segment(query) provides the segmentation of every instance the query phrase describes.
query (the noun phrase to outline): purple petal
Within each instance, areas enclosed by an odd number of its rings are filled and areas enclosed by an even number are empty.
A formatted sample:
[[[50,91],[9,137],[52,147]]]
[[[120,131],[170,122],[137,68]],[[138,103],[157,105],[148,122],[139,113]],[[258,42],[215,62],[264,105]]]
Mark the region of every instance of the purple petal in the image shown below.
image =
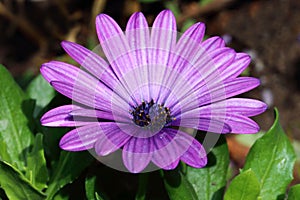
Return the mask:
[[[213,36],[215,37],[212,37],[206,40],[201,44],[203,48],[204,48],[209,52],[215,50],[219,48],[225,47],[225,43],[223,39],[217,36]]]
[[[84,88],[83,88],[76,86],[75,90],[74,86],[68,83],[63,82],[53,81],[51,84],[55,90],[56,90],[67,97],[72,99],[77,102],[93,108],[104,110],[109,112],[111,107],[109,104],[109,102],[100,98],[97,98],[96,94],[94,94]]]
[[[182,83],[187,81],[194,76],[195,67],[193,66],[198,58],[204,55],[204,49],[200,44],[203,38],[205,30],[205,25],[202,23],[197,23],[188,29],[180,38],[176,45],[175,50],[172,54],[172,58],[170,68],[164,67],[159,67],[167,71],[162,70],[158,71],[157,69],[155,74],[163,74],[162,81],[163,79],[162,85],[164,85],[164,88],[172,88],[172,90],[164,90],[162,87],[159,92],[160,96],[161,97],[157,100],[163,102],[168,102],[166,98],[170,98],[170,92],[181,94],[184,93],[182,86]],[[188,77],[188,80],[182,80],[182,77]]]
[[[79,107],[74,105],[66,105],[64,106],[58,107],[49,111],[43,115],[40,121],[43,126],[51,126],[56,127],[61,126],[70,127],[86,125],[91,123],[93,122],[83,121],[74,121],[73,117],[69,114],[75,109],[83,109]]]
[[[187,164],[193,167],[198,168],[204,167],[207,163],[207,155],[205,150],[201,144],[195,139],[193,138],[192,144],[190,144],[190,146],[186,152],[181,156],[181,160]],[[186,137],[192,137],[187,134],[186,133]]]
[[[52,86],[54,82],[60,82],[61,84],[55,84],[59,87],[62,84],[62,87],[58,88],[59,92],[66,96],[79,102],[89,106],[95,104],[92,100],[103,103],[102,104],[106,102],[109,106],[108,102],[110,102],[112,95],[112,91],[103,84],[93,77],[80,69],[68,64],[61,62],[55,61],[43,64],[41,68],[41,72],[44,77]],[[90,95],[86,98],[91,98],[90,102],[82,101],[80,99],[85,96],[84,94]],[[79,96],[76,94],[78,93],[82,94]],[[67,84],[64,88],[63,84]],[[100,109],[102,108],[96,107]]]
[[[156,18],[154,22],[151,30],[150,45],[150,52],[149,63],[150,65],[148,69],[149,71],[149,83],[152,83],[161,85],[165,85],[169,80],[168,76],[169,76],[167,69],[172,66],[172,56],[171,52],[175,49],[177,33],[176,26],[176,21],[174,16],[171,11],[167,10],[163,10],[165,11],[160,12]],[[159,96],[164,96],[160,91],[160,87],[156,88],[158,89],[154,88],[151,92],[151,97],[155,100],[157,100]]]
[[[231,80],[227,80],[222,84],[216,84],[216,86],[212,90],[202,93],[204,92],[199,91],[199,97],[202,101],[200,105],[200,106],[203,105],[208,104],[222,100],[241,94],[253,89],[260,85],[260,83],[259,79],[251,77],[238,77],[238,78]]]
[[[118,78],[120,82],[117,86],[116,93],[121,94],[129,101],[132,97],[134,102],[140,102],[139,96],[136,96],[134,92],[139,85],[138,78],[138,74],[136,70],[131,70],[137,65],[135,62],[134,55],[132,52],[126,37],[123,32],[115,21],[110,17],[104,14],[99,14],[96,19],[96,27],[99,40],[103,50],[114,72]]]
[[[200,111],[202,117],[208,116],[208,115],[216,113],[221,114],[227,116],[233,114],[237,114],[247,116],[249,117],[258,115],[262,113],[267,109],[267,105],[263,102],[257,100],[244,98],[233,98],[218,102],[198,108],[197,112],[196,110],[191,111],[189,111],[194,113],[195,114]]]
[[[130,54],[128,54],[130,49],[129,45],[123,32],[116,22],[109,16],[104,14],[99,14],[96,19],[96,27],[99,40],[105,54],[114,71],[119,79],[125,74],[125,72],[132,68],[133,64],[132,58]]]
[[[199,168],[205,166],[207,163],[207,155],[205,150],[199,142],[190,135],[186,133],[179,130],[176,130],[177,134],[177,137],[174,137],[174,142],[178,143],[177,144],[177,149],[180,149],[180,159],[189,165]],[[168,129],[168,131],[172,130],[173,129]]]
[[[137,12],[132,15],[129,20],[127,24],[126,31],[125,33],[130,47],[130,52],[135,55],[132,58],[135,64],[134,68],[139,68],[139,70],[135,70],[133,80],[136,80],[136,84],[140,86],[148,84],[148,76],[149,76],[147,68],[148,66],[149,55],[148,48],[149,50],[150,34],[148,24],[144,16],[141,12]],[[141,89],[137,92],[139,92],[141,97],[140,98],[146,101],[150,101],[151,99],[149,89]]]
[[[138,173],[142,171],[149,163],[152,157],[153,147],[153,146],[152,142],[150,138],[139,138],[133,137],[124,145],[123,152],[123,158],[124,164],[130,172],[134,173]]]
[[[93,148],[95,143],[98,139],[102,133],[99,124],[91,124],[89,125],[77,128],[69,132],[62,137],[59,144],[62,149],[69,151],[81,151]]]
[[[175,56],[173,61],[175,65],[174,68],[179,68],[180,72],[181,70],[180,66],[184,67],[187,64],[184,62],[194,63],[198,58],[202,56],[204,49],[200,44],[201,43],[205,33],[205,26],[204,24],[199,22],[190,27],[187,31],[184,32],[177,43],[175,52],[179,55]]]
[[[92,74],[111,88],[114,88],[114,84],[115,86],[117,80],[111,69],[105,60],[103,59],[98,55],[82,46],[75,43],[69,42],[64,40],[61,44],[64,49],[72,58],[86,69]]]
[[[120,148],[125,144],[129,141],[128,140],[133,136],[131,136],[123,132],[116,124],[117,123],[101,123],[101,131],[103,132],[97,141],[95,145],[95,150],[97,154],[101,156],[105,156],[115,151]]]
[[[241,115],[233,115],[228,118],[227,117],[226,122],[232,129],[231,133],[249,134],[251,134],[259,132],[260,128],[256,122],[249,118]]]
[[[179,117],[174,121],[172,121],[171,125],[174,126],[175,126],[190,128],[209,132],[225,134],[225,133],[229,133],[231,132],[231,128],[226,122],[225,124],[225,120],[219,119],[205,118],[198,115],[189,115],[185,113]]]
[[[232,63],[232,64],[222,70],[221,73],[222,80],[231,79],[235,78],[241,74],[247,67],[250,64],[251,60],[250,56],[248,54],[242,53],[237,53],[235,59]]]
[[[74,109],[74,110],[70,112],[70,116],[71,115],[75,117],[87,117],[100,119],[113,120],[114,120],[114,117],[112,113],[99,110],[94,110],[82,108],[78,109]]]
[[[191,98],[196,93],[203,93],[208,92],[214,88],[216,83],[221,83],[222,79],[220,75],[219,69],[224,68],[230,65],[234,59],[235,55],[235,51],[229,48],[222,48],[216,50],[212,52],[208,55],[205,55],[196,62],[195,66],[200,66],[197,68],[190,66],[185,67],[189,68],[182,72],[180,76],[183,76],[183,80],[177,79],[177,81],[173,84],[172,88],[172,92],[179,95],[177,97],[179,102],[181,102],[181,107],[188,109],[192,106],[198,107],[200,105],[195,103],[195,99]],[[168,98],[165,102],[169,107],[173,107],[175,105],[170,103]],[[183,89],[182,84],[186,84]],[[203,99],[199,99],[200,103]],[[177,110],[177,108],[174,109]]]
[[[156,150],[153,154],[153,158],[152,160],[155,164],[164,169],[173,169],[178,165],[179,158],[188,164],[194,167],[202,167],[206,165],[207,161],[206,153],[204,149],[201,144],[188,134],[181,131],[168,128],[164,131],[169,134],[169,138],[165,137],[165,135],[161,135],[164,137],[154,137],[154,145]],[[170,161],[170,156],[173,156],[175,159],[171,163]],[[170,163],[167,165],[165,164],[168,162]]]
[[[176,168],[178,166],[180,159],[178,159],[176,160],[170,164],[164,167],[163,169],[166,170],[172,170]]]
[[[180,154],[180,152],[174,139],[176,136],[176,130],[169,129],[167,130],[163,129],[161,132],[152,137],[152,141],[155,149],[153,153],[152,162],[159,167],[165,169],[169,168],[173,166],[174,166],[182,154]]]

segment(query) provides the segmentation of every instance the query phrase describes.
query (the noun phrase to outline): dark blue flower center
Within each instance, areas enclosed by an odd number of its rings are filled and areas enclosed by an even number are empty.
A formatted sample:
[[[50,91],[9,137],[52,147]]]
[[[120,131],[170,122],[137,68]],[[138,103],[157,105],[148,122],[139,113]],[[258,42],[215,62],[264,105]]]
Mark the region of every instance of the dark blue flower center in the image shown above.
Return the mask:
[[[172,119],[169,108],[162,106],[164,105],[154,103],[153,99],[149,102],[145,102],[143,101],[139,106],[135,107],[133,111],[131,111],[132,117],[133,115],[133,120],[135,124],[141,127],[146,127],[152,130],[160,129],[164,127],[165,125],[171,123]]]

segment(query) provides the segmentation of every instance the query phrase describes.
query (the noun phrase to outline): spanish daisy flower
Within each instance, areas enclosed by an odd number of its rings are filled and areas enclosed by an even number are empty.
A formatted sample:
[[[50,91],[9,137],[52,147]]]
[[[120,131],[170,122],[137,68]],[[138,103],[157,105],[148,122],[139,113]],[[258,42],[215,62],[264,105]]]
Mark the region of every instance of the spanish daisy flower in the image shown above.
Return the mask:
[[[53,126],[76,127],[64,135],[60,141],[60,147],[65,150],[72,151],[90,150],[100,157],[105,157],[117,151],[121,152],[121,161],[128,171],[135,173],[143,171],[146,167],[152,165],[167,170],[174,169],[181,160],[194,168],[201,168],[207,164],[207,154],[205,148],[194,138],[195,134],[189,130],[199,130],[221,134],[230,133],[257,133],[260,127],[249,117],[257,115],[265,111],[266,105],[258,100],[232,97],[248,91],[259,85],[259,80],[251,77],[238,77],[250,62],[250,57],[244,53],[236,53],[233,49],[226,47],[223,40],[219,37],[214,37],[204,40],[205,24],[197,23],[192,26],[179,37],[177,31],[175,18],[170,10],[165,10],[158,15],[150,29],[146,20],[142,13],[136,13],[131,16],[124,33],[111,17],[101,13],[96,19],[96,29],[104,57],[75,43],[64,41],[61,46],[83,68],[79,68],[63,62],[53,61],[43,64],[41,68],[42,75],[57,91],[73,100],[73,104],[59,107],[49,111],[40,119],[43,126]]]

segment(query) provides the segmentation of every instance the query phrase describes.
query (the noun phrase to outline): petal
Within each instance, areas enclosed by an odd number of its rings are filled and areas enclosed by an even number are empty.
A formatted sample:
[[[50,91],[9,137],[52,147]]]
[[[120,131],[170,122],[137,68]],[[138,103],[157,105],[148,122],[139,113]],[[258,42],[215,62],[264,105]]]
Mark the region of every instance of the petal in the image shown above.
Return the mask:
[[[150,33],[147,21],[143,14],[141,12],[137,12],[132,15],[129,20],[127,24],[126,31],[125,33],[130,47],[130,51],[133,56],[132,57],[135,64],[133,67],[137,68],[132,77],[128,77],[127,79],[136,80],[136,84],[140,86],[148,84],[149,76],[147,68],[148,68],[149,52],[148,53],[150,38]],[[140,87],[139,88],[140,99],[147,101],[151,101],[150,92],[149,94],[149,89],[144,89]],[[126,81],[129,82],[130,80]]]
[[[55,61],[54,61],[43,64],[40,70],[45,79],[51,84],[53,85],[54,82],[59,82],[62,84],[66,84],[66,87],[62,88],[58,88],[60,93],[68,97],[86,105],[90,106],[94,102],[88,102],[84,101],[84,102],[80,100],[82,96],[77,96],[77,92],[85,94],[84,93],[88,94],[90,99],[96,101],[103,103],[111,101],[112,91],[92,76],[76,67],[73,66],[66,63]],[[97,99],[94,98],[97,97]]]
[[[129,141],[128,140],[133,136],[131,136],[123,132],[116,124],[117,123],[100,123],[102,132],[101,137],[99,137],[95,144],[95,150],[97,154],[101,156],[105,156],[115,151],[120,148],[125,144]]]
[[[127,24],[125,33],[131,49],[134,50],[142,50],[140,51],[139,51],[135,54],[134,59],[136,59],[137,64],[142,66],[147,64],[147,57],[148,57],[147,53],[147,49],[149,46],[150,33],[147,21],[143,14],[141,12],[137,12],[132,15],[129,20]]]
[[[180,67],[180,66],[184,67],[185,66],[183,62],[183,61],[191,63],[195,63],[195,59],[196,60],[200,57],[201,57],[205,49],[201,46],[201,43],[205,33],[205,24],[200,22],[193,25],[187,30],[186,30],[180,38],[176,45],[176,49],[175,51],[178,55],[174,57],[174,61],[173,62],[177,65],[173,67],[176,68]],[[181,58],[181,60],[179,63],[179,58]]]
[[[171,129],[166,130],[164,128],[161,132],[152,137],[152,141],[155,149],[153,153],[152,162],[159,167],[165,169],[167,169],[173,166],[174,166],[179,159],[181,155],[177,147],[177,145],[174,139],[176,136],[176,131]]]
[[[259,79],[251,77],[238,77],[238,78],[231,80],[227,80],[222,84],[216,84],[214,88],[210,91],[204,92],[199,91],[199,98],[201,99],[200,106],[208,104],[222,100],[241,94],[253,89],[260,85],[260,83]]]
[[[67,97],[77,102],[93,108],[104,110],[109,112],[110,111],[110,107],[109,102],[97,97],[95,93],[91,93],[91,91],[87,90],[84,88],[76,86],[76,88],[72,85],[68,83],[62,82],[54,81],[50,83],[54,89]]]
[[[198,115],[193,115],[189,113],[184,113],[180,118],[176,118],[176,120],[174,121],[172,121],[171,125],[174,126],[190,128],[194,129],[199,130],[216,133],[220,133],[222,134],[229,133],[231,132],[231,128],[226,122],[225,124],[225,120],[220,119],[216,119],[212,117],[210,118],[205,118]]]
[[[85,121],[75,121],[72,115],[70,114],[73,110],[78,109],[84,109],[74,105],[64,105],[66,106],[61,106],[51,110],[44,114],[40,120],[42,125],[45,126],[57,127],[59,126],[70,127],[86,125],[91,123],[93,122]]]
[[[256,122],[249,118],[241,115],[233,115],[228,118],[227,117],[226,122],[232,129],[232,133],[247,134],[253,134],[259,132],[260,128]]]
[[[197,60],[205,53],[203,48],[200,44],[204,35],[205,27],[203,23],[197,23],[188,29],[180,38],[178,42],[172,51],[172,56],[170,67],[163,66],[156,70],[156,74],[162,75],[162,81],[161,85],[163,85],[159,91],[160,97],[158,101],[162,102],[166,102],[170,96],[170,92],[181,94],[184,93],[182,86],[183,82],[185,84],[189,79],[195,75],[193,71],[197,71],[194,65]],[[186,77],[189,78],[186,80],[181,80]],[[169,88],[172,90],[165,90],[165,88]],[[158,80],[157,83],[161,83]],[[184,88],[185,90],[190,88]],[[180,89],[180,92],[176,91]]]
[[[223,68],[225,68],[231,64],[236,54],[235,51],[229,48],[223,48],[212,51],[209,55],[205,54],[196,63],[197,68],[190,66],[186,66],[186,68],[181,74],[182,77],[177,78],[172,87],[172,92],[179,95],[177,97],[179,102],[181,102],[180,107],[188,109],[194,106],[198,107],[202,99],[197,99],[199,103],[195,101],[196,96],[195,98],[191,98],[191,96],[195,96],[195,94],[201,93],[207,93],[214,88],[217,83],[222,84],[222,78],[220,72]],[[172,110],[177,110],[178,108],[171,108],[175,105],[170,103],[168,98],[165,102]],[[182,87],[183,84],[186,87]]]
[[[138,80],[139,74],[136,70],[131,70],[138,65],[135,62],[134,57],[126,37],[121,29],[115,21],[109,16],[104,14],[99,14],[96,19],[96,26],[98,37],[104,53],[110,64],[120,83],[114,88],[118,94],[123,94],[126,100],[130,101],[131,97],[134,102],[141,102],[140,96],[134,96],[136,88],[139,84]]]
[[[207,163],[207,155],[205,150],[201,144],[195,139],[193,139],[192,143],[186,152],[181,156],[181,160],[187,164],[191,166],[196,168],[200,168],[204,167]],[[186,137],[192,137],[187,134],[186,133]]]
[[[191,128],[197,128],[200,130],[208,129],[209,132],[222,133],[255,133],[259,131],[259,127],[256,122],[249,118],[240,114],[240,113],[244,114],[248,114],[252,115],[253,114],[248,108],[242,109],[235,107],[231,110],[227,110],[222,108],[219,111],[218,108],[212,107],[214,108],[208,106],[204,109],[197,109],[186,112],[181,115],[181,119],[180,123],[178,119],[171,123],[173,125]],[[197,123],[202,124],[202,127],[196,126]],[[227,127],[222,130],[222,126]],[[258,113],[262,112],[260,110]]]
[[[134,64],[131,57],[129,53],[130,48],[125,36],[123,32],[116,22],[109,16],[104,14],[99,14],[96,19],[96,28],[99,40],[105,54],[114,71],[119,79],[121,78],[124,73],[125,75],[127,71],[132,68],[133,64]]]
[[[69,113],[72,116],[76,119],[76,117],[86,117],[98,119],[114,120],[114,117],[112,113],[99,110],[95,110],[82,108],[78,108],[80,109],[75,109]]]
[[[145,168],[149,163],[152,157],[153,147],[153,146],[152,142],[150,138],[140,138],[132,137],[124,146],[122,154],[123,158],[124,164],[129,171],[133,173],[138,173],[145,169]]]
[[[213,37],[212,37],[206,40],[201,44],[203,48],[204,48],[209,52],[215,50],[219,48],[225,47],[225,43],[223,39],[221,37],[215,36]]]
[[[58,107],[51,110],[47,112],[42,116],[40,120],[42,125],[45,126],[71,126],[71,127],[75,126],[75,122],[73,120],[72,116],[69,115],[69,114],[73,109],[73,105],[67,105],[59,107]]]
[[[251,58],[248,54],[242,53],[237,53],[235,59],[232,63],[232,64],[222,70],[221,73],[222,80],[231,79],[235,78],[241,74],[247,67],[250,63],[251,62]]]
[[[194,83],[194,87],[195,89],[199,88],[204,85],[207,85],[209,89],[211,80],[215,82],[213,83],[219,82],[223,80],[220,74],[220,71],[227,67],[233,62],[236,55],[236,53],[233,49],[225,47],[224,48],[220,48],[205,54],[200,58],[198,60],[194,65],[198,68],[196,72],[195,71],[191,73],[187,73],[186,77],[190,77],[189,81]],[[198,76],[193,75],[197,73]]]
[[[172,170],[176,168],[178,166],[180,159],[178,159],[176,160],[170,164],[162,168],[165,170]]]
[[[59,144],[62,149],[69,151],[81,151],[93,148],[95,143],[99,138],[102,133],[101,134],[101,129],[98,124],[91,124],[81,127],[77,128],[69,132],[62,137]]]
[[[149,84],[155,84],[161,86],[165,86],[169,79],[169,72],[170,71],[166,70],[172,66],[172,54],[171,52],[175,50],[176,40],[177,34],[176,25],[176,21],[174,16],[171,11],[167,10],[163,10],[165,11],[160,12],[156,18],[153,24],[151,31],[149,57],[149,65],[148,69],[149,77]],[[161,87],[154,87],[150,92],[151,97],[156,101],[160,95],[163,99],[166,94],[161,93]]]
[[[198,111],[194,110],[193,110],[189,112],[194,112],[195,115],[198,112],[200,112],[202,117],[204,117],[214,113],[222,114],[226,116],[227,116],[231,114],[237,114],[250,117],[258,115],[262,113],[267,109],[267,105],[263,102],[254,99],[240,98],[232,98],[222,101],[218,102],[198,108]]]
[[[63,41],[61,44],[64,49],[72,58],[86,69],[92,74],[111,88],[114,88],[114,84],[115,86],[117,80],[111,69],[105,60],[95,53],[78,44],[66,41]]]

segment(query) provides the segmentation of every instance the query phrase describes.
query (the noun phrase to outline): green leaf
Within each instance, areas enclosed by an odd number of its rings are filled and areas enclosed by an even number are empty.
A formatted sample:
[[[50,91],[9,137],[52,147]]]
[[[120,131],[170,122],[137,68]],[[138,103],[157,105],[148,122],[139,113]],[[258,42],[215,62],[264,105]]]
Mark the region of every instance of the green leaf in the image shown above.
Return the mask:
[[[104,200],[104,197],[102,197],[95,191],[97,190],[95,190],[97,186],[96,185],[96,181],[97,177],[95,176],[88,176],[85,181],[85,187],[87,200]]]
[[[163,178],[165,187],[169,197],[172,200],[181,200],[185,199],[192,200],[196,200],[198,199],[194,189],[193,188],[193,187],[187,179],[177,167],[176,169],[168,171],[163,171]]]
[[[289,140],[285,134],[279,122],[279,114],[276,108],[275,111],[275,122],[267,133],[256,141],[252,148],[251,148],[246,160],[246,162],[243,171],[251,168],[258,178],[260,182],[261,189],[260,196],[263,199],[276,199],[284,196],[287,187],[293,178],[293,168],[296,157],[292,146]]]
[[[23,105],[25,105],[27,99],[25,95],[21,89],[16,83],[8,71],[0,64],[0,160],[6,161],[16,167],[21,171],[25,171],[26,161],[29,152],[29,148],[33,140],[33,136],[29,129],[27,125],[28,121],[22,110]]]
[[[288,194],[288,199],[286,200],[299,200],[300,194],[300,184],[298,184],[293,186],[292,186],[289,191]]]
[[[185,20],[182,26],[181,30],[182,34],[184,32],[190,27],[197,22],[195,19],[194,19],[189,18]]]
[[[63,187],[67,184],[73,182],[81,173],[86,167],[90,165],[93,160],[93,158],[89,153],[88,151],[80,152],[70,152],[62,151],[61,154],[59,161],[56,167],[50,180],[49,186],[47,190],[46,189],[47,199],[52,199],[55,194]]]
[[[221,136],[216,144],[212,150],[208,155],[208,164],[203,168],[198,169],[194,168],[188,166],[186,176],[189,181],[193,186],[198,197],[198,199],[205,200],[218,200],[223,198],[224,189],[226,185],[226,180],[229,162],[229,153],[226,141],[224,135],[219,135]]]
[[[165,7],[170,10],[171,10],[175,17],[178,17],[179,16],[181,12],[179,7],[177,3],[173,1],[166,1],[165,3]]]
[[[47,105],[48,105],[55,95],[55,91],[47,81],[43,78],[41,74],[31,81],[26,90],[26,92],[30,98],[35,99],[36,101],[36,106],[34,109],[33,116],[36,117],[37,117],[40,111]]]
[[[96,192],[95,194],[96,200],[105,200]]]
[[[46,165],[46,161],[44,156],[43,143],[43,135],[39,133],[35,136],[35,140],[32,151],[30,153],[27,159],[28,167],[27,165],[26,176],[34,186],[40,190],[41,190],[47,187],[47,182],[49,178],[48,175],[48,171]]]
[[[21,172],[16,169],[15,167],[4,161],[0,161],[0,185],[5,191],[5,192],[9,199],[16,200],[30,200],[28,199],[40,200],[45,199],[45,196],[30,184],[30,183]]]
[[[215,0],[200,0],[199,3],[201,6],[207,5],[208,4],[214,1]]]
[[[224,200],[252,200],[257,199],[260,193],[260,184],[254,172],[250,169],[241,173],[233,179],[226,192]]]
[[[160,0],[137,0],[141,3],[151,3],[158,2]]]
[[[86,196],[88,200],[95,200],[95,194],[96,180],[96,176],[90,176],[92,177],[87,177],[85,181],[85,186]]]
[[[143,173],[139,174],[138,190],[136,195],[135,200],[146,200],[146,196],[148,184],[149,178],[149,173]]]

